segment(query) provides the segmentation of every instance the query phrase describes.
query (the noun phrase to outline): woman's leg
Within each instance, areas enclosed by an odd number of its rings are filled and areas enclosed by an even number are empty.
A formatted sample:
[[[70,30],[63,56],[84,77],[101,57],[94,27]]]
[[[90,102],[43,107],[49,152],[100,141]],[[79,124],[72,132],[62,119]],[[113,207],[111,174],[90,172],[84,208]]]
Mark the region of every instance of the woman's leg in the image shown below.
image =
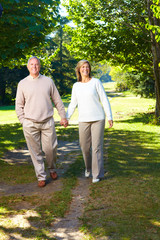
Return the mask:
[[[103,154],[103,142],[104,136],[105,120],[101,120],[99,121],[93,122],[91,126],[91,130],[92,148],[92,175],[94,179],[101,178],[105,177],[104,176],[104,171]]]
[[[92,162],[91,153],[91,123],[84,122],[80,122],[79,125],[79,137],[80,145],[82,152],[84,160],[86,170],[88,171],[86,172],[90,172],[91,170],[91,160]]]

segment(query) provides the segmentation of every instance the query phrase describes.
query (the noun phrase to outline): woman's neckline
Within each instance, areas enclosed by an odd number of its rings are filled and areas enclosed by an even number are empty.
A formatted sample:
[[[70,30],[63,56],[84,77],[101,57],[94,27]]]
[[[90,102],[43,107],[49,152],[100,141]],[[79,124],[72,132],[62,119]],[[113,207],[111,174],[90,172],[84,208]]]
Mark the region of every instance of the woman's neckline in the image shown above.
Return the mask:
[[[91,78],[90,77],[88,81],[82,81],[79,83],[88,83],[93,79]]]

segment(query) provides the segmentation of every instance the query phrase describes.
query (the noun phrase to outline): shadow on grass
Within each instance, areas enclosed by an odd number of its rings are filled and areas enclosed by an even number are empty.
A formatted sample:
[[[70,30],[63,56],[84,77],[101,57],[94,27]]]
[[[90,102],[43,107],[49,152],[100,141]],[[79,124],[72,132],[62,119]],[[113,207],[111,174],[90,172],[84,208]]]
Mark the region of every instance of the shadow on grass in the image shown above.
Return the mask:
[[[105,91],[108,97],[112,98],[117,97],[122,97],[123,96],[122,93],[112,92]]]
[[[23,237],[26,239],[32,239],[32,238],[41,240],[55,239],[52,234],[51,229],[50,231],[51,223],[54,221],[55,217],[63,217],[65,213],[69,208],[69,205],[71,201],[72,195],[71,191],[77,183],[77,176],[80,176],[82,171],[84,171],[84,164],[82,156],[75,156],[76,161],[72,164],[68,168],[66,173],[62,179],[63,185],[63,190],[55,192],[51,190],[50,196],[41,196],[35,195],[37,203],[33,201],[34,196],[28,198],[22,195],[16,194],[18,195],[5,196],[0,198],[1,211],[0,212],[1,223],[0,230],[0,236],[7,236],[8,239]],[[12,148],[19,148],[19,143],[25,143],[22,129],[20,124],[16,124],[12,125],[6,125],[0,126],[3,133],[1,140],[1,149],[6,151]],[[71,142],[78,139],[78,130],[77,126],[72,125],[67,128],[62,127],[56,123],[56,129],[57,135],[59,140],[63,141],[67,141]],[[10,166],[1,160],[2,164],[0,169],[6,173],[10,175],[9,169],[11,168],[11,176],[13,177],[16,170],[17,166]],[[16,223],[14,227],[14,220],[19,222],[19,214],[21,218],[22,213],[23,211],[24,215],[26,226],[18,227]],[[34,213],[36,213],[36,217],[32,216],[25,215],[26,212],[33,209]],[[22,169],[15,175],[17,176],[20,172],[23,176],[24,172],[22,170],[28,169],[27,165],[20,166]],[[28,206],[24,209],[15,210],[18,203],[22,206]],[[26,175],[30,181],[30,177],[28,170]],[[34,176],[34,172],[30,173]],[[67,153],[66,158],[67,160]],[[22,224],[23,226],[23,219]]]
[[[156,148],[156,146],[160,141],[160,136],[158,133],[153,135],[153,132],[148,133],[144,131],[136,131],[116,130],[112,130],[109,134],[111,139],[110,144],[108,155],[109,155],[109,161],[108,165],[110,172],[114,175],[119,175],[123,176],[133,174],[149,174],[153,175],[157,172],[159,175],[160,167],[159,148]],[[154,143],[154,148],[149,147],[149,143]]]
[[[130,131],[128,126],[128,130],[119,130],[111,129],[108,134],[107,128],[105,131],[105,140],[107,141],[109,133],[110,142],[109,145],[110,145],[109,150],[109,161],[108,165],[110,172],[114,175],[119,175],[142,174],[147,174],[154,175],[155,173],[159,174],[160,166],[160,160],[159,156],[160,152],[159,148],[160,146],[160,136],[159,132],[155,133],[156,132],[138,131],[139,130],[134,131],[132,130]],[[140,113],[135,115],[128,119],[124,120],[116,121],[116,123],[125,123],[130,124],[143,123],[145,130],[145,125],[149,123],[153,123],[155,114],[152,112],[150,113]]]
[[[130,240],[135,239],[148,240],[152,239],[159,240],[160,236],[159,226],[160,220],[159,216],[160,200],[159,186],[160,182],[160,150],[160,133],[140,131],[118,130],[114,129],[105,130],[105,143],[109,139],[109,146],[108,150],[104,149],[105,161],[108,156],[107,165],[109,172],[105,181],[100,182],[98,186],[92,186],[92,200],[89,204],[89,210],[85,212],[83,220],[84,224],[84,229],[98,239],[102,236],[106,236],[109,239],[117,240],[126,239]]]
[[[1,236],[5,235],[10,239],[18,237],[24,237],[25,239],[50,240],[57,239],[53,237],[54,228],[52,228],[52,224],[56,217],[64,217],[64,214],[69,210],[69,206],[71,202],[72,198],[72,194],[71,190],[76,186],[77,182],[77,177],[81,175],[82,169],[84,172],[84,164],[82,156],[77,156],[75,162],[71,164],[64,175],[62,179],[63,185],[63,189],[59,191],[55,192],[51,190],[49,196],[43,196],[38,197],[37,195],[27,197],[22,195],[6,196],[0,198],[1,211],[0,212],[0,218],[5,219],[4,226],[3,225],[3,221],[1,221],[0,234]],[[15,210],[15,206],[17,206],[17,204],[23,206],[29,206],[24,209]],[[21,218],[22,214],[24,217],[24,226]],[[33,211],[29,217],[28,210]],[[19,221],[22,227],[17,227]],[[67,229],[71,228],[72,232],[72,226],[68,226]],[[13,225],[9,224],[13,221]],[[14,221],[16,225],[14,228]],[[8,221],[8,226],[6,225]],[[18,217],[20,214],[20,218]],[[9,219],[7,218],[9,215]]]
[[[16,234],[17,235],[23,237],[26,239],[29,238],[27,239],[32,239],[34,238],[32,237],[37,237],[33,239],[35,239],[40,240],[40,239],[45,240],[55,240],[57,239],[53,237],[49,237],[48,234],[47,236],[44,229],[42,228],[36,229],[33,227],[34,228],[29,228],[23,229],[23,232],[21,227],[17,228],[19,227],[14,228],[10,228],[0,227],[0,231],[5,233],[5,237],[7,233],[7,237],[9,237],[6,239],[19,239],[19,237],[17,238]],[[15,235],[16,237],[14,237]]]
[[[19,149],[25,146],[25,140],[21,124],[17,123],[15,124],[8,124],[0,125],[0,157],[7,151],[15,149]],[[78,139],[78,130],[77,125],[73,125],[68,127],[69,128],[65,128],[57,123],[56,126],[56,131],[58,139],[64,141],[69,141],[71,142]]]
[[[139,113],[133,116],[132,117],[132,118],[124,120],[121,120],[120,122],[123,123],[143,123],[144,125],[147,124],[151,124],[156,125],[154,124],[158,125],[158,123],[156,121],[155,117],[155,113],[153,112],[149,112],[147,113]],[[116,121],[117,122],[119,122],[120,121]]]
[[[160,152],[159,150],[160,144],[160,136],[159,132],[155,133],[156,132],[138,131],[120,130],[116,130],[112,129],[109,134],[111,139],[110,143],[109,154],[109,168],[113,175],[131,175],[129,174],[138,175],[148,174],[150,175],[159,174],[160,168],[160,160],[159,156]],[[141,114],[137,114],[131,118],[126,120],[116,121],[117,122],[130,124],[139,123],[143,123],[145,130],[145,125],[149,123],[149,122],[153,122],[154,113],[143,113]],[[106,135],[107,137],[107,130]]]
[[[63,141],[67,141],[72,142],[78,140],[79,136],[78,136],[79,134],[78,129],[78,125],[73,125],[75,124],[70,125],[66,128],[63,128],[65,127],[58,125],[60,124],[56,124],[56,133],[59,140]]]
[[[0,157],[2,157],[3,153],[9,150],[21,148],[25,143],[25,141],[23,133],[21,124],[17,124],[19,123],[15,124],[8,124],[0,125]]]
[[[130,183],[129,177],[136,176],[140,178],[145,175],[152,176],[155,180],[155,176],[160,176],[160,170],[159,147],[160,137],[159,133],[155,133],[142,131],[116,130],[114,128],[109,130],[105,129],[104,141],[108,141],[108,137],[110,138],[109,149],[104,149],[108,154],[109,158],[108,162],[109,174],[112,178],[117,178],[117,183],[119,176],[123,178],[123,184],[113,183],[105,181],[100,182],[97,189],[95,185],[96,191],[100,190],[99,194],[107,192],[110,193],[111,187],[115,186],[115,192],[122,190],[119,194],[117,198],[117,204],[112,208],[106,204],[108,211],[101,215],[102,224],[100,230],[106,231],[106,237],[109,231],[110,237],[117,234],[117,238],[112,238],[118,240],[124,238],[129,239],[140,239],[144,240],[153,239],[159,239],[151,237],[155,234],[146,238],[142,236],[147,229],[147,234],[154,229],[153,226],[148,219],[154,219],[159,221],[156,202],[155,207],[155,211],[152,211],[151,202],[152,204],[152,194],[159,194],[156,190],[155,185],[150,184],[152,188],[152,192],[145,191],[144,201],[141,199],[142,205],[136,208],[134,204],[143,192],[139,188],[139,184],[136,190],[140,195],[134,195],[132,192],[136,184],[132,182]],[[54,197],[50,204],[47,204],[44,208],[37,209],[37,213],[44,217],[43,218],[39,217],[39,223],[42,219],[42,226],[35,230],[33,219],[28,219],[30,226],[28,229],[14,227],[1,227],[0,230],[12,238],[14,234],[19,233],[24,237],[39,239],[55,239],[47,235],[44,219],[48,218],[49,222],[51,217],[53,219],[55,210],[52,210],[51,204],[58,204],[64,206],[64,200],[70,190],[65,185],[66,192],[59,198]],[[71,142],[78,139],[78,127],[73,125],[65,129],[64,127],[56,126],[57,135],[60,140],[69,141]],[[78,175],[80,170],[83,168],[82,164],[83,160],[80,156],[79,162],[74,164],[71,169],[68,170],[69,177],[64,178],[65,183],[68,181],[73,184],[75,172]],[[131,123],[144,121],[142,117],[139,118],[135,117],[130,120],[126,120],[127,123]],[[136,238],[134,237],[138,228],[138,224],[143,225],[141,231],[143,232]],[[111,214],[107,215],[110,209],[115,211],[112,219],[110,219]],[[121,210],[121,216],[117,210],[117,205],[125,208]],[[111,192],[112,202],[116,199]],[[158,195],[154,195],[159,203],[159,199]],[[122,204],[119,199],[122,195]],[[126,207],[124,207],[125,201],[127,201]],[[142,208],[147,204],[148,208]],[[94,211],[96,212],[100,215],[100,211]],[[95,221],[96,217],[91,217]],[[147,223],[144,224],[144,218]],[[100,226],[100,222],[98,222],[98,227]],[[70,201],[69,195],[67,200]],[[104,202],[100,207],[104,206]],[[107,231],[106,229],[106,225],[108,225]],[[104,183],[104,190],[102,189]],[[135,198],[128,199],[135,196]],[[129,231],[126,229],[130,227]],[[129,226],[132,221],[131,227]],[[107,195],[103,196],[107,198]],[[147,201],[150,201],[148,205]],[[139,213],[142,217],[139,217]],[[48,214],[53,211],[50,215]],[[9,210],[7,205],[7,210]],[[136,226],[134,230],[134,225]],[[78,172],[76,172],[78,168]],[[99,195],[98,199],[100,199]]]

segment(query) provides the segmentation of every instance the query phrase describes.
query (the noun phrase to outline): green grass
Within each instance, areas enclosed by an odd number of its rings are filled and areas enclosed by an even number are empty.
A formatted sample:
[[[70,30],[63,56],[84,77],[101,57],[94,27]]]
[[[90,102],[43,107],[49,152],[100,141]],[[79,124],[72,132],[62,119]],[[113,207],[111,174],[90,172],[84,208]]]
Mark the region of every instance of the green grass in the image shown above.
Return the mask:
[[[69,210],[69,206],[72,199],[72,190],[77,184],[77,176],[81,175],[82,170],[84,170],[84,166],[82,157],[77,156],[75,162],[70,166],[66,172],[62,181],[63,185],[60,191],[53,192],[51,191],[49,195],[40,196],[38,195],[28,196],[18,195],[10,196],[6,196],[0,197],[0,233],[0,239],[10,239],[11,236],[19,234],[19,236],[23,236],[25,240],[32,239],[46,240],[55,239],[51,236],[52,232],[50,230],[51,225],[55,220],[56,217],[64,217],[64,214]],[[23,215],[26,220],[22,222],[24,222],[24,226],[20,225],[22,221],[18,218],[19,214],[23,219]],[[22,210],[19,206],[21,205],[28,206]],[[27,224],[27,226],[25,225],[25,221]],[[13,220],[16,219],[16,221]]]
[[[106,172],[104,180],[98,183],[90,185],[90,195],[86,204],[84,213],[81,219],[83,223],[81,230],[86,233],[86,239],[134,240],[160,240],[160,219],[159,215],[160,203],[160,193],[159,189],[160,183],[160,126],[154,125],[154,117],[153,113],[155,104],[155,99],[146,99],[138,97],[128,92],[121,94],[114,93],[114,83],[110,83],[104,85],[109,97],[114,117],[114,125],[111,130],[106,128],[104,138],[104,161]],[[69,206],[72,195],[72,189],[77,185],[77,178],[84,169],[83,159],[80,153],[76,158],[76,162],[68,169],[67,174],[62,181],[63,185],[62,190],[57,193],[52,195],[50,199],[44,199],[43,204],[38,205],[40,200],[38,195],[33,197],[16,196],[12,196],[0,198],[0,217],[3,222],[5,217],[6,223],[0,226],[0,239],[6,239],[5,235],[9,238],[12,234],[20,232],[20,234],[28,239],[53,239],[50,234],[49,227],[56,217],[63,217]],[[6,112],[0,108],[0,118],[2,135],[3,139],[0,143],[0,151],[1,157],[6,150],[20,147],[24,144],[23,133],[20,125],[15,118],[11,124],[5,124],[5,117],[1,115],[1,111]],[[58,125],[56,127],[58,138],[62,140],[73,141],[78,140],[78,129],[77,125],[71,125],[66,129]],[[34,205],[32,216],[27,218],[30,224],[28,229],[16,226],[10,221],[9,215],[16,216],[23,212],[24,216],[30,208],[31,211]],[[12,170],[12,174],[16,177],[16,166],[11,166],[1,160],[0,170],[1,178],[7,182],[6,174],[8,169]],[[16,207],[19,201],[25,201],[32,206],[28,209],[16,210]],[[14,110],[5,109],[11,115],[15,115]],[[71,120],[77,120],[77,110]],[[66,107],[68,103],[68,96],[64,99]],[[19,182],[25,182],[25,179],[19,177]],[[15,184],[15,180],[10,179],[8,182]],[[55,110],[55,120],[59,119]],[[38,222],[40,227],[34,227]],[[30,171],[29,176],[34,175]],[[67,157],[71,157],[72,153]]]
[[[83,160],[81,156],[69,154],[65,156],[66,160],[73,157],[77,159],[68,169],[62,180],[62,188],[60,191],[52,192],[48,195],[41,197],[39,195],[29,196],[24,196],[19,194],[11,196],[6,196],[0,197],[0,239],[4,240],[12,238],[15,235],[17,239],[22,236],[26,239],[45,240],[54,239],[50,231],[50,227],[56,217],[63,217],[66,212],[69,208],[70,203],[72,199],[72,189],[77,185],[77,176],[79,176],[84,168]],[[1,182],[10,184],[11,185],[23,183],[27,183],[36,181],[34,170],[32,164],[28,164],[18,165],[6,163],[2,158],[3,154],[7,151],[24,147],[25,143],[21,124],[16,123],[16,119],[9,124],[5,124],[7,113],[5,116],[0,115],[4,120],[0,126],[1,135],[0,144],[0,152],[1,156],[0,165],[0,170]],[[56,122],[56,130],[58,139],[66,141],[74,141],[78,139],[78,130],[77,126],[73,125],[65,129]],[[18,206],[22,204],[28,206],[23,209]],[[21,222],[27,222],[27,226],[21,226]],[[25,220],[20,220],[18,216],[24,216]],[[14,108],[9,112],[14,116]],[[6,111],[8,111],[9,107],[5,107]],[[58,117],[55,117],[57,122]]]
[[[147,113],[154,109],[155,104],[155,100],[136,97],[132,95],[113,97],[111,101],[114,119],[114,127],[108,131],[105,131],[105,142],[109,141],[109,146],[108,151],[105,147],[105,163],[108,173],[103,181],[95,185],[90,186],[91,194],[86,206],[84,214],[82,218],[83,224],[82,230],[90,235],[90,239],[98,239],[102,238],[113,240],[160,240],[160,219],[159,215],[160,203],[160,194],[159,190],[160,182],[160,126],[153,125],[153,114]]]

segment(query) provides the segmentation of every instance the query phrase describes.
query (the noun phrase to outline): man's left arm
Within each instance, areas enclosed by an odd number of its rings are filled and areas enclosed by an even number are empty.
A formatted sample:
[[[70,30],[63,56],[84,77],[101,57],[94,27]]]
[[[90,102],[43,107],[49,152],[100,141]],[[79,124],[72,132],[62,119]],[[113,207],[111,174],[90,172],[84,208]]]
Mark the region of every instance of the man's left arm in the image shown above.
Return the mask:
[[[18,84],[16,96],[15,108],[17,116],[21,124],[23,124],[24,118],[25,113],[24,115],[24,109],[25,101],[24,96],[22,90],[20,86],[20,84]]]
[[[66,113],[64,105],[62,101],[59,93],[53,81],[53,88],[51,94],[52,100],[57,110],[59,115],[60,115],[61,119],[60,124],[64,126],[65,127],[69,126],[68,125],[68,121],[66,117]]]

